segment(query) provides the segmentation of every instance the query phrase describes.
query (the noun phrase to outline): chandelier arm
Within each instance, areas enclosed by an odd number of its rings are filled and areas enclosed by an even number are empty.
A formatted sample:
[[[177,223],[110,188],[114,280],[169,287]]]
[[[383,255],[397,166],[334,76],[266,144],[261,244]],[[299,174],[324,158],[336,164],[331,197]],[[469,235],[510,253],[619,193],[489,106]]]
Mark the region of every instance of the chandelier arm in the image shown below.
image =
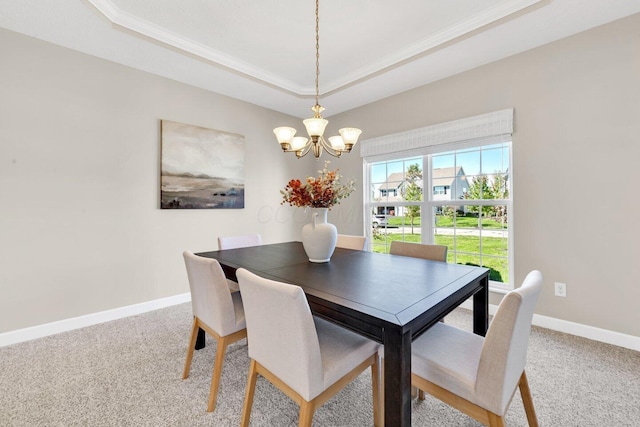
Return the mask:
[[[322,135],[319,139],[319,141],[322,146],[327,153],[334,157],[338,158],[341,156],[342,152],[341,150],[337,150],[332,147],[329,143],[328,144]]]
[[[313,144],[312,140],[311,139],[299,150],[290,150],[294,152],[295,152],[297,158],[301,158],[305,156],[309,153]]]

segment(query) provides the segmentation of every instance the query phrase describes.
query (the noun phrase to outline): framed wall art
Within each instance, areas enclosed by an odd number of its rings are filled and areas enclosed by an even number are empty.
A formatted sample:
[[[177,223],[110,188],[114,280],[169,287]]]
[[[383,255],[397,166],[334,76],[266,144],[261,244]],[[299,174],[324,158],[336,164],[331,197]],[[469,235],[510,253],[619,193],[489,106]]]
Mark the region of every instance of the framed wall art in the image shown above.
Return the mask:
[[[161,120],[161,209],[237,209],[244,208],[244,153],[245,147],[244,136],[166,120]]]

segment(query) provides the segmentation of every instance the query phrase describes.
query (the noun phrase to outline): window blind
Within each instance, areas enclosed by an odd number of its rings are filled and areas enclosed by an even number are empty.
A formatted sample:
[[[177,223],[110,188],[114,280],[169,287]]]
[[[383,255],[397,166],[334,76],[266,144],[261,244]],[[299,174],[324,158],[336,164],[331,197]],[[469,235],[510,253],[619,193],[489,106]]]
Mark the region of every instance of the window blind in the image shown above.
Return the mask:
[[[361,155],[367,162],[372,162],[390,160],[397,158],[425,155],[448,150],[447,145],[455,145],[456,149],[464,148],[467,142],[469,146],[486,145],[509,141],[513,132],[513,109],[506,109],[498,111],[461,119],[371,139],[363,140],[360,145]]]

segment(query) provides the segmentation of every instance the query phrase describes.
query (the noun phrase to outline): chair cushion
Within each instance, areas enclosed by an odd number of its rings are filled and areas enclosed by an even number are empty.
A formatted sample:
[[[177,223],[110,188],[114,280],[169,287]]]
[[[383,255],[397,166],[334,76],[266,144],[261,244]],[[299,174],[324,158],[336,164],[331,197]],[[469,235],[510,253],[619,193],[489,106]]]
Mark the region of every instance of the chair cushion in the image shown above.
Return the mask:
[[[235,292],[231,294],[234,307],[235,315],[236,327],[236,331],[246,328],[246,322],[243,304],[240,292]]]
[[[324,389],[329,387],[369,357],[377,352],[381,345],[349,330],[314,316],[314,321],[319,341],[323,372],[323,377]]]
[[[226,279],[227,281],[227,285],[229,288],[230,292],[237,292],[240,290],[239,285],[238,283],[232,280],[228,279]]]
[[[412,372],[417,375],[446,389],[476,404],[474,387],[475,387],[477,372],[484,339],[480,336],[443,323],[437,323],[412,343]]]

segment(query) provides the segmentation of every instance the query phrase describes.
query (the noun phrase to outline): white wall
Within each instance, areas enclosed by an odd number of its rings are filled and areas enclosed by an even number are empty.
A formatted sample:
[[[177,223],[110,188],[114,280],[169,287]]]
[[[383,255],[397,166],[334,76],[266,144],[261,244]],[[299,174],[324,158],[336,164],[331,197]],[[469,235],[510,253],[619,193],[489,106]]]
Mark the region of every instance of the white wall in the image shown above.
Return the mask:
[[[295,124],[298,119],[13,33],[0,29],[0,247],[0,333],[189,292],[181,254],[183,250],[203,251],[217,249],[216,236],[259,232],[266,243],[296,239],[304,219],[298,210],[280,207],[280,190],[292,176],[306,176],[310,165],[282,154],[271,131],[275,124]],[[161,118],[244,135],[246,146],[246,208],[238,210],[159,210],[160,122]]]
[[[513,182],[514,208],[511,217],[514,230],[515,279],[519,284],[531,269],[540,269],[546,278],[536,313],[543,316],[640,337],[640,267],[636,218],[640,205],[637,188],[640,157],[640,14],[624,19],[420,88],[409,91],[339,115],[332,124],[339,127],[349,123],[362,128],[364,139],[381,136],[508,108],[515,109],[513,144]],[[567,298],[555,297],[553,291],[554,281],[567,283]],[[344,169],[353,172],[362,167],[362,159],[349,157]],[[498,303],[500,295],[492,295],[492,303]]]

